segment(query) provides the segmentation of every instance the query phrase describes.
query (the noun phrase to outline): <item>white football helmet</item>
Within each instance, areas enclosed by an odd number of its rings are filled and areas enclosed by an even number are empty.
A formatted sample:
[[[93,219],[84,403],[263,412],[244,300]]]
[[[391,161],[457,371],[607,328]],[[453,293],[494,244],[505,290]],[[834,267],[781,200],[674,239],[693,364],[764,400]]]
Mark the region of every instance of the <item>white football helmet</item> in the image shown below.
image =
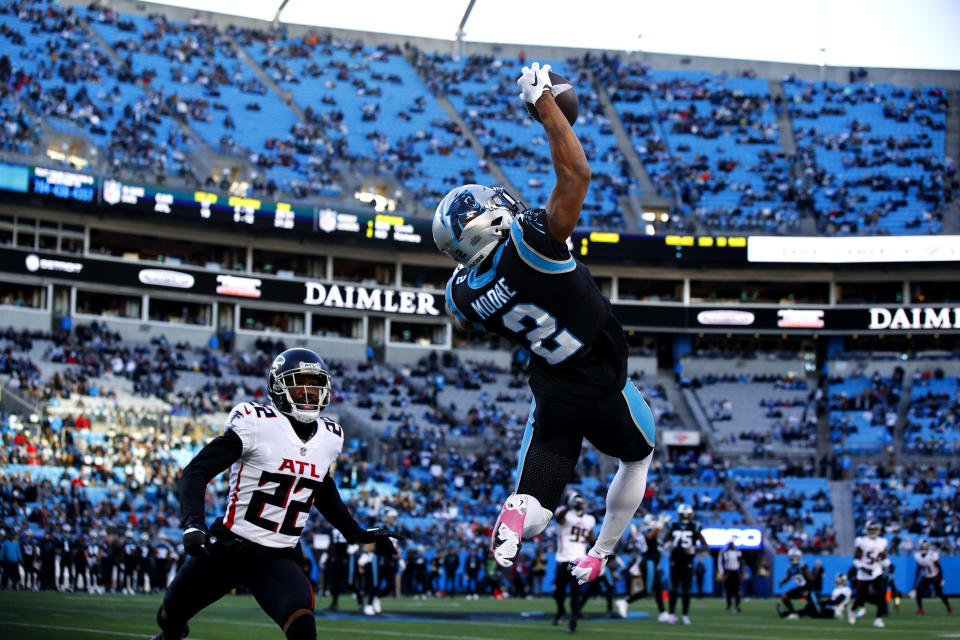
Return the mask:
[[[798,565],[801,563],[803,555],[801,550],[797,548],[791,548],[788,553],[789,562],[793,565]]]
[[[677,513],[680,521],[684,523],[692,522],[694,515],[694,511],[692,507],[688,504],[684,503],[679,505],[677,509]]]
[[[882,527],[878,521],[874,520],[868,520],[864,526],[864,530],[868,537],[874,539],[880,536],[882,532]]]
[[[447,193],[437,207],[432,224],[433,237],[439,250],[453,260],[470,268],[475,267],[495,249],[498,243],[508,236],[513,217],[525,209],[524,205],[501,188],[493,188],[469,183],[456,188]]]
[[[837,573],[835,576],[835,580],[834,582],[836,587],[842,587],[848,585],[848,578],[846,574],[842,573]]]

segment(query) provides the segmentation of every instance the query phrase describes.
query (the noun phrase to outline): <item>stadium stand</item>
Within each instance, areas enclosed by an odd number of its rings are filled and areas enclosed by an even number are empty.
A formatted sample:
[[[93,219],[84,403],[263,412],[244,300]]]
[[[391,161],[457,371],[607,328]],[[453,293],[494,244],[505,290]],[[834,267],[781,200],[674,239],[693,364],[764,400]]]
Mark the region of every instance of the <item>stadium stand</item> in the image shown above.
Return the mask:
[[[896,424],[900,400],[903,370],[899,368],[893,377],[885,378],[876,373],[869,378],[863,375],[841,378],[834,378],[829,381],[828,395],[829,401],[829,424],[834,450],[838,452],[845,451],[857,453],[874,453],[893,441],[893,429]]]
[[[906,420],[904,438],[905,451],[928,454],[955,455],[960,449],[960,432],[957,427],[957,421],[959,408],[957,402],[958,378],[954,376],[944,376],[942,370],[932,371],[922,371],[918,370],[913,375],[913,384],[910,391],[910,406]]]
[[[824,478],[793,474],[804,471],[802,468],[786,469],[786,474],[773,467],[739,467],[728,470],[738,490],[771,535],[776,553],[784,553],[791,548],[820,553],[829,553],[837,547],[836,535],[833,526],[833,505],[829,486]],[[813,471],[808,464],[807,472]]]
[[[941,87],[905,88],[883,83],[841,83],[805,81],[793,78],[784,83],[806,184],[813,192],[814,206],[820,231],[847,234],[893,234],[900,235],[938,233],[942,230],[943,205],[953,197],[945,177],[952,169],[947,167],[944,152],[944,133],[947,105],[944,91]]]
[[[616,57],[591,58],[593,71],[605,84],[620,117],[624,122],[651,178],[663,195],[675,194],[682,204],[674,211],[673,225],[679,229],[692,217],[714,232],[752,230],[765,232],[788,233],[799,229],[799,219],[788,160],[782,150],[777,122],[767,81],[753,77],[729,77],[706,72],[652,70],[642,65],[624,64]]]
[[[683,359],[683,392],[701,423],[703,430],[711,433],[718,451],[734,455],[749,455],[755,458],[778,457],[786,453],[810,453],[814,450],[817,425],[817,411],[804,374],[804,363],[794,354],[785,355],[789,359],[779,359],[776,354],[761,355],[753,360],[743,360],[719,370],[715,359],[690,357]]]
[[[915,463],[893,469],[875,464],[858,466],[853,488],[855,524],[859,532],[866,520],[877,520],[885,525],[885,533],[891,540],[892,553],[908,555],[915,551],[921,539],[927,539],[945,555],[955,554],[960,548],[957,508],[960,494],[957,489],[957,472],[955,468],[939,467]]]

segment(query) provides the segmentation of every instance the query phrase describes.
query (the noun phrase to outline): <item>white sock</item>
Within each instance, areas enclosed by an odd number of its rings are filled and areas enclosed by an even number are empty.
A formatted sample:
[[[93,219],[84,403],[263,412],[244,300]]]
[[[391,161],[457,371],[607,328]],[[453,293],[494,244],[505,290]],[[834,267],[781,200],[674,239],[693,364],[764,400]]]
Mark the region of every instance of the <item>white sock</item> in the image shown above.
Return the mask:
[[[645,491],[648,470],[652,460],[652,453],[646,458],[637,462],[625,462],[621,460],[618,470],[608,490],[606,497],[606,511],[597,540],[591,551],[593,555],[603,558],[611,553],[634,516],[642,501]]]
[[[536,498],[528,494],[523,494],[527,501],[527,509],[523,528],[522,539],[527,540],[539,534],[545,529],[553,515],[553,512],[544,508]]]

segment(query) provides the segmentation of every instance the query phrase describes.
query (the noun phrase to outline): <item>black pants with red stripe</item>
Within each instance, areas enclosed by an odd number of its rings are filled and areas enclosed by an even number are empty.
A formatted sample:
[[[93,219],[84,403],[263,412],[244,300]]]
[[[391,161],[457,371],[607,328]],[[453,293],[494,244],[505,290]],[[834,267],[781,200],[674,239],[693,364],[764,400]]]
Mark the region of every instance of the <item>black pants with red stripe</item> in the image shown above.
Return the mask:
[[[879,618],[887,615],[888,611],[886,599],[886,578],[882,575],[871,580],[858,580],[856,597],[853,608],[858,609],[866,603],[872,603],[877,605],[877,617]]]
[[[301,610],[308,610],[312,624],[314,604],[312,587],[295,560],[296,549],[270,549],[239,539],[225,539],[209,545],[210,556],[188,558],[166,590],[158,620],[167,640],[181,639],[186,624],[193,616],[237,587],[242,586],[249,590],[263,610],[283,629],[293,614]]]

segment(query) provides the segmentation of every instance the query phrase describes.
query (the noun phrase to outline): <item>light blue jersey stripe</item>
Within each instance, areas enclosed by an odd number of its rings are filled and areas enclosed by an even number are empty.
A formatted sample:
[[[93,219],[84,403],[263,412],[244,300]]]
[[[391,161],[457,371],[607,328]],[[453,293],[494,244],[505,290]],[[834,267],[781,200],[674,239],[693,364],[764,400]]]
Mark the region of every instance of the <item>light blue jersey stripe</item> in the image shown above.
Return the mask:
[[[483,287],[490,283],[495,278],[497,267],[507,242],[501,242],[494,255],[493,261],[487,272],[483,274],[479,274],[476,267],[470,270],[468,274],[467,282],[470,287],[474,289],[478,289]]]
[[[514,492],[519,491],[519,484],[527,452],[532,438],[534,418],[534,414],[536,405],[536,399],[532,399],[521,447],[516,475],[516,483]]]
[[[654,446],[655,442],[655,428],[654,419],[651,411],[641,394],[633,384],[631,380],[628,378],[622,392],[628,404],[631,417],[649,445]]]
[[[454,302],[452,296],[452,286],[454,277],[456,277],[456,272],[448,281],[445,291],[446,303],[448,308],[462,321],[467,322],[467,320],[463,314],[459,311]]]
[[[559,261],[548,258],[542,255],[526,244],[523,238],[522,232],[518,220],[514,219],[511,226],[511,236],[517,249],[519,256],[530,266],[539,271],[547,273],[566,273],[572,271],[577,267],[573,256],[564,261]]]

